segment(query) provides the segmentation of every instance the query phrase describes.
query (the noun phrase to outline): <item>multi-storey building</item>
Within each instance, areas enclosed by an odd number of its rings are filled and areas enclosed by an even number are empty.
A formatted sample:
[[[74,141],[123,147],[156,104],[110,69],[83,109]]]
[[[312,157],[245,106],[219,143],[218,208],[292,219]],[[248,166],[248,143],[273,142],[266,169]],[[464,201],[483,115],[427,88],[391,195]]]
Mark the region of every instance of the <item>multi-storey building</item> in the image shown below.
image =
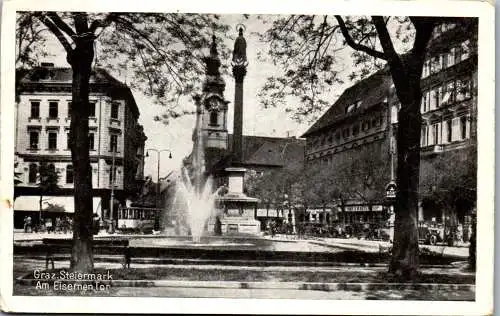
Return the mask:
[[[57,68],[50,64],[42,64],[42,66],[26,71],[18,71],[17,85],[15,157],[21,183],[15,186],[16,203],[14,207],[18,214],[16,222],[19,226],[20,216],[28,214],[20,211],[39,211],[35,196],[39,195],[38,180],[38,169],[41,162],[45,162],[49,167],[54,169],[59,175],[58,190],[45,194],[51,196],[44,199],[51,203],[62,205],[70,214],[74,208],[72,196],[74,180],[70,146],[69,130],[70,122],[72,72],[70,68]],[[123,203],[125,198],[135,195],[143,177],[145,136],[142,125],[138,124],[139,111],[130,89],[102,69],[94,69],[90,81],[89,108],[89,144],[92,182],[94,202],[94,211],[104,218],[110,215],[103,210],[109,210],[111,189],[114,181],[115,198]],[[112,173],[113,162],[116,167]]]
[[[422,96],[421,110],[422,118],[421,147],[420,202],[419,220],[444,221],[451,216],[462,222],[467,221],[467,215],[474,206],[466,203],[453,206],[451,210],[445,210],[441,205],[432,201],[432,193],[439,190],[437,181],[433,184],[430,179],[441,173],[436,161],[449,159],[450,163],[465,164],[468,158],[466,149],[476,146],[477,84],[477,21],[471,19],[460,23],[448,23],[437,26],[428,47],[428,56],[425,62],[421,80]],[[390,74],[387,69],[383,69],[345,90],[332,107],[302,136],[306,138],[306,163],[310,166],[316,163],[322,163],[322,167],[331,169],[334,177],[337,169],[339,174],[346,162],[360,156],[370,159],[380,157],[379,165],[384,171],[377,180],[386,185],[394,175],[394,158],[397,130],[397,115],[400,105],[396,95]],[[369,221],[377,217],[376,213],[384,209],[385,188],[382,184],[379,190],[369,199],[351,199],[344,206],[346,221]],[[467,188],[471,192],[475,192],[475,188]],[[451,161],[458,156],[458,161]]]

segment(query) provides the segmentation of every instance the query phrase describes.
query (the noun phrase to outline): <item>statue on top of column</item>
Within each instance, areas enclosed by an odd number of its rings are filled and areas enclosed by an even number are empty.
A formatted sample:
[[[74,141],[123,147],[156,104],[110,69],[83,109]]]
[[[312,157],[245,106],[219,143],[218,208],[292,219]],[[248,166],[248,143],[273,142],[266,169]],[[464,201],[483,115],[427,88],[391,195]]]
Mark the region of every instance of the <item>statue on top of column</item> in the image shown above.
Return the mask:
[[[245,38],[243,36],[243,27],[240,26],[239,31],[239,35],[236,40],[234,45],[233,56],[232,60],[233,66],[246,66],[247,62],[246,49],[247,46]]]

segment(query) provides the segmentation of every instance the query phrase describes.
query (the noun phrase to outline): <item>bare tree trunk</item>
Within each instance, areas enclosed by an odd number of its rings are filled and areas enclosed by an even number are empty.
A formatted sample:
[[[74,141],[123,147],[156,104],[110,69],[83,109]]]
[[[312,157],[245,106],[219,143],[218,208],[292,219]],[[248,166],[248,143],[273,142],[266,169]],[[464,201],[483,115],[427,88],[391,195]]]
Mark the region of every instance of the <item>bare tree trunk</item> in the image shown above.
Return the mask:
[[[418,198],[420,155],[420,143],[421,125],[420,102],[421,94],[419,81],[421,76],[415,75],[412,79],[412,74],[410,69],[409,79],[411,88],[405,93],[405,98],[401,100],[402,106],[399,112],[398,123],[399,124],[397,141],[398,153],[397,176],[398,191],[395,206],[395,221],[393,254],[390,264],[389,271],[406,279],[411,279],[417,274],[419,266],[418,225]]]
[[[41,229],[42,220],[42,216],[43,200],[43,195],[44,194],[40,193],[39,206],[39,214],[38,219],[39,223],[38,225]]]
[[[73,225],[73,243],[70,266],[73,271],[88,272],[93,270],[93,258],[92,209],[92,196],[91,169],[89,157],[88,124],[89,83],[91,71],[91,64],[94,56],[93,43],[93,38],[89,38],[84,36],[76,40],[76,47],[71,54],[68,54],[68,59],[73,71],[72,94],[72,106],[70,132],[72,158],[74,173],[74,201],[75,211]]]

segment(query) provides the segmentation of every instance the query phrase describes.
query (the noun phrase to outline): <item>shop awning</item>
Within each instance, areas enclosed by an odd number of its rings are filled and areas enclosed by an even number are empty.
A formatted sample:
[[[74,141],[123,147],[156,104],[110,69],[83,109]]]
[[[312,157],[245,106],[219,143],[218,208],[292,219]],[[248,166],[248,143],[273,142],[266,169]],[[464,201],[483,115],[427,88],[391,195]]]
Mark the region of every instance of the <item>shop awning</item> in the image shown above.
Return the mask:
[[[63,208],[64,212],[69,213],[74,213],[74,200],[73,196],[56,196],[52,197],[48,196],[42,198],[42,211],[46,211],[49,206],[52,205],[59,206]],[[30,212],[39,211],[39,206],[40,196],[21,196],[17,197],[14,203],[14,211],[28,211]],[[101,212],[101,197],[93,197],[93,212],[100,214]]]
[[[257,217],[282,217],[283,215],[283,213],[280,209],[279,213],[277,209],[257,209]],[[286,211],[287,213],[289,212],[287,211]]]

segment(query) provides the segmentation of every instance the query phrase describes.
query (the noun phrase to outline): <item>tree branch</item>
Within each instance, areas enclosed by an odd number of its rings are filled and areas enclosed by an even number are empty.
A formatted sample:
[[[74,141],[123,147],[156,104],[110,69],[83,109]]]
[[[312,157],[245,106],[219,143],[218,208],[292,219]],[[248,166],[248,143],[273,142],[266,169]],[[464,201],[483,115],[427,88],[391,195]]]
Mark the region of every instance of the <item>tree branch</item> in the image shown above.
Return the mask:
[[[387,56],[387,60],[391,63],[399,59],[399,57],[393,46],[392,40],[386,26],[386,24],[382,16],[372,16],[372,20],[374,24],[378,34],[379,39],[385,55]]]
[[[117,14],[112,12],[113,13],[109,13],[104,19],[97,19],[92,22],[89,28],[89,32],[92,32],[94,35],[98,27],[106,27],[110,25],[113,19]]]
[[[47,15],[58,28],[69,36],[71,37],[75,35],[75,33],[68,24],[63,21],[56,12],[48,12]]]
[[[54,34],[66,51],[67,53],[71,53],[73,50],[70,43],[68,41],[57,26],[49,19],[45,15],[41,14],[36,14],[36,16],[42,23],[46,25],[49,30]]]
[[[378,51],[374,49],[358,43],[356,43],[350,35],[346,25],[344,21],[341,16],[337,15],[335,15],[342,33],[347,44],[352,48],[358,51],[362,51],[371,56],[385,60],[387,60],[387,59],[386,55],[382,52]]]

